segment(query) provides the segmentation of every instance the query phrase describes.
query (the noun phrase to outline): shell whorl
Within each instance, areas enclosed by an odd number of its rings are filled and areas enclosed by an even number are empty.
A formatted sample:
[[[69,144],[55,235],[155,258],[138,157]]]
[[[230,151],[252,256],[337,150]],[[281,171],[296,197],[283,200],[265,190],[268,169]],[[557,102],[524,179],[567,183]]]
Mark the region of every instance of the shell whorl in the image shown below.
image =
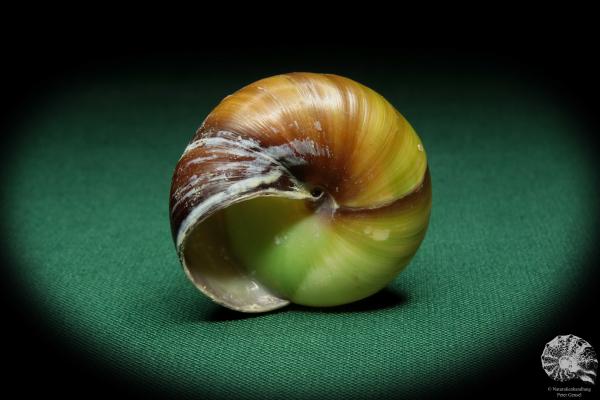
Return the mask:
[[[223,100],[204,121],[178,162],[172,182],[170,205],[172,233],[184,268],[197,287],[216,301],[228,307],[243,311],[263,311],[284,306],[289,300],[310,305],[311,286],[324,288],[333,279],[341,280],[340,289],[323,305],[331,305],[358,299],[345,299],[342,293],[345,287],[359,287],[362,282],[359,272],[364,270],[369,284],[358,297],[365,297],[380,289],[406,265],[420,244],[427,227],[431,201],[430,183],[425,152],[421,141],[408,122],[381,96],[363,85],[339,76],[307,73],[294,73],[267,78],[249,85]],[[314,219],[302,234],[309,232],[340,243],[324,252],[313,246],[298,283],[278,284],[269,280],[259,264],[261,256],[247,255],[256,252],[251,246],[279,245],[289,228],[309,218]],[[262,228],[260,215],[275,213],[268,225],[278,229]],[[339,271],[340,264],[360,264],[344,273]],[[366,251],[376,254],[376,263],[365,261]],[[331,265],[329,272],[315,272],[321,265]],[[283,271],[292,262],[284,257],[280,267]],[[282,276],[283,281],[290,281],[290,276]]]
[[[588,342],[574,335],[562,335],[556,337],[551,341],[547,343],[541,356],[542,366],[549,377],[560,382],[568,381],[576,378],[593,384],[595,383],[596,373],[598,362],[593,348]]]

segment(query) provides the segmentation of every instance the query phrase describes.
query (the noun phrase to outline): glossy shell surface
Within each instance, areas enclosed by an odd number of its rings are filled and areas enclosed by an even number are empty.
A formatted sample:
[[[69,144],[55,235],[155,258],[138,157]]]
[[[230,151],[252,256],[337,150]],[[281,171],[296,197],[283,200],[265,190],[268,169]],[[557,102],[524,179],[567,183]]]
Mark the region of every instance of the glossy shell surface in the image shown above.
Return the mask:
[[[331,306],[359,300],[383,288],[411,259],[425,235],[431,206],[431,187],[425,151],[421,140],[404,117],[380,95],[359,83],[336,75],[293,73],[260,80],[225,98],[207,117],[185,150],[175,169],[170,196],[171,229],[181,262],[188,276],[201,291],[220,304],[239,311],[258,312],[282,307],[290,302],[315,306]]]

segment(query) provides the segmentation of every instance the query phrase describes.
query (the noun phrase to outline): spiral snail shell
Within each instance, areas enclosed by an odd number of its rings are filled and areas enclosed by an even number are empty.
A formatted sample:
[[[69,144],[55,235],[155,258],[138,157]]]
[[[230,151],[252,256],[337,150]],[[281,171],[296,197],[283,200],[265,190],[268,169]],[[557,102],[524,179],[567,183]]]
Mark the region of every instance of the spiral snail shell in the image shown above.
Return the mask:
[[[576,336],[571,334],[556,337],[545,345],[541,358],[543,368],[548,376],[556,381],[563,382],[577,378],[585,382],[594,384],[598,362],[593,348],[588,342]]]
[[[382,289],[407,265],[423,240],[428,224],[431,205],[431,187],[426,155],[421,140],[404,117],[380,95],[355,81],[335,75],[308,73],[292,73],[259,80],[226,97],[207,117],[181,156],[173,176],[170,198],[171,227],[179,258],[187,275],[197,288],[219,304],[242,312],[262,312],[282,307],[291,302],[311,306],[333,306],[360,300]]]

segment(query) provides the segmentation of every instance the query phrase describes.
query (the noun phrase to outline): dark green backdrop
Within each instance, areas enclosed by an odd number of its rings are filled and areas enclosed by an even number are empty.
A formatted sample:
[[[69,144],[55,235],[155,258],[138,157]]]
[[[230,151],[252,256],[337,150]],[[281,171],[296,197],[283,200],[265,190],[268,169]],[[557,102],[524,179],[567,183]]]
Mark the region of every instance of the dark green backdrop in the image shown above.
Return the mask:
[[[140,62],[58,80],[35,97],[14,130],[10,165],[4,166],[3,221],[6,248],[14,262],[9,272],[29,305],[28,311],[66,346],[100,367],[151,387],[160,386],[171,392],[231,397],[265,398],[277,395],[288,399],[426,394],[461,384],[467,387],[496,366],[518,361],[521,350],[537,346],[540,354],[547,338],[539,333],[572,306],[589,273],[585,260],[593,243],[597,193],[594,185],[595,171],[581,134],[587,129],[572,106],[548,86],[509,70],[479,68],[442,70],[441,66],[317,71],[345,74],[380,92],[415,126],[428,152],[433,188],[433,208],[429,231],[414,261],[383,293],[357,304],[325,311],[293,306],[267,315],[246,316],[230,312],[210,302],[188,282],[178,262],[169,232],[168,198],[171,175],[178,158],[197,127],[221,98],[246,84],[277,71],[253,69],[170,68]],[[543,373],[537,360],[528,372]]]

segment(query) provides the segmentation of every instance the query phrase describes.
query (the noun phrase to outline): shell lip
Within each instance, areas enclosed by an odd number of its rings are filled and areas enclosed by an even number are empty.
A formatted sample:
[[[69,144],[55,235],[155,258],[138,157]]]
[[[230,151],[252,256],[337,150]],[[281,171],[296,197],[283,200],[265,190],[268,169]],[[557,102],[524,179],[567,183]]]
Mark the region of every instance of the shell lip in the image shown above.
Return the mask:
[[[217,304],[238,312],[253,313],[261,313],[275,310],[289,305],[290,301],[275,295],[259,282],[253,279],[244,271],[233,266],[230,272],[246,286],[242,289],[249,287],[256,291],[256,297],[246,297],[247,302],[240,301],[244,296],[238,295],[233,291],[219,293],[218,289],[201,274],[194,274],[193,269],[186,258],[186,246],[196,231],[201,228],[210,217],[234,204],[262,196],[274,196],[316,202],[309,193],[274,190],[268,188],[236,197],[232,196],[230,200],[220,202],[218,207],[199,213],[192,210],[188,215],[192,220],[187,219],[184,229],[180,229],[174,238],[178,257],[186,275],[195,287]],[[195,206],[202,208],[202,204]]]
[[[273,300],[271,304],[262,304],[256,303],[239,305],[229,302],[218,296],[214,295],[212,291],[209,290],[207,286],[202,284],[195,279],[194,279],[187,266],[183,257],[181,257],[180,260],[183,268],[188,278],[200,292],[207,296],[215,303],[219,305],[238,312],[251,313],[262,313],[276,310],[287,306],[292,302],[272,295]]]
[[[188,278],[198,290],[208,297],[214,302],[229,309],[240,312],[249,313],[262,313],[282,308],[290,304],[290,301],[278,297],[271,294],[269,294],[269,301],[266,303],[258,303],[238,304],[234,302],[228,301],[223,297],[216,295],[205,282],[199,281],[192,273],[186,261],[184,253],[184,249],[185,239],[178,250],[179,259],[185,273]]]

